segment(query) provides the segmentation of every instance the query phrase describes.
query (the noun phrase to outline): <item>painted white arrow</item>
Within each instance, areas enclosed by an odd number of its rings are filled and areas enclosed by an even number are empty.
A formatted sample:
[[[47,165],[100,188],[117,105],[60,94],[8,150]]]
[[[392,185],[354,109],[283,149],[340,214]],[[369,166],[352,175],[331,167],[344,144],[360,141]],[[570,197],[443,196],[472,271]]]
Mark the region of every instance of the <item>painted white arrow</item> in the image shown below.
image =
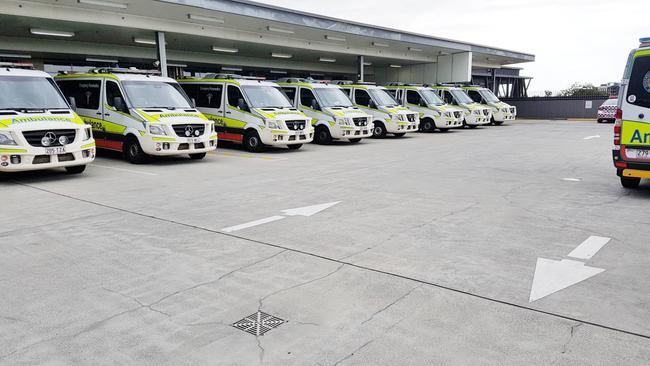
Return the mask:
[[[592,136],[588,136],[583,139],[585,140],[589,140],[597,138],[599,138],[602,136],[598,135],[594,135]]]
[[[587,266],[583,262],[569,259],[564,259],[559,261],[542,258],[538,258],[537,260],[529,301],[532,302],[574,285],[590,278],[605,271],[605,269]],[[591,258],[612,239],[596,236],[591,236],[573,250],[568,256],[579,259],[586,260]]]
[[[342,201],[333,202],[303,207],[284,210],[281,211],[285,216],[280,216],[279,215],[273,216],[225,228],[221,230],[225,232],[231,232],[265,224],[284,219],[288,216],[303,216],[308,217],[316,214],[341,202]]]
[[[288,216],[304,216],[308,217],[320,212],[333,206],[341,202],[342,201],[336,201],[338,202],[333,202],[322,204],[302,207],[285,210],[282,210],[283,213]]]

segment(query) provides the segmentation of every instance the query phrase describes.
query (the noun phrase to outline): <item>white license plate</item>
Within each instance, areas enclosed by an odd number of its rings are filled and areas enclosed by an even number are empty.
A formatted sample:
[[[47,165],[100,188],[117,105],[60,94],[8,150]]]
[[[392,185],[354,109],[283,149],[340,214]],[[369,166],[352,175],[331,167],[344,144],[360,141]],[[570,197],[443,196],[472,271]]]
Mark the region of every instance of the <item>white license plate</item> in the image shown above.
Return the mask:
[[[635,159],[650,160],[650,150],[640,149],[631,149],[628,148],[625,150],[625,154],[628,158]]]
[[[296,130],[296,135],[305,135],[305,132],[301,130],[297,131]]]
[[[63,147],[54,147],[50,148],[46,148],[44,152],[48,155],[53,155],[64,154],[65,152],[65,148]]]
[[[187,142],[190,143],[197,143],[201,142],[200,139],[201,138],[187,138]]]

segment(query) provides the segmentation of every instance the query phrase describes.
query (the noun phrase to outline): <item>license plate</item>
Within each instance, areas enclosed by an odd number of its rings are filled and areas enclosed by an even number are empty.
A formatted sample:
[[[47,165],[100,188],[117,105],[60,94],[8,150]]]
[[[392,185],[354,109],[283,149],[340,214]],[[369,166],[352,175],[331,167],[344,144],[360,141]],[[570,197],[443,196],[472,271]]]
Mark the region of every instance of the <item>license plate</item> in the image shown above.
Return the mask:
[[[650,150],[642,149],[634,149],[626,148],[625,153],[625,154],[628,158],[635,159],[646,160],[650,160]]]
[[[50,148],[46,148],[44,152],[48,155],[53,155],[64,154],[65,152],[65,148],[63,147],[54,147]]]
[[[301,131],[296,131],[297,136],[298,135],[302,135],[301,136],[306,134],[304,133],[306,132],[299,130]]]
[[[200,138],[187,138],[187,142],[190,143],[196,143],[200,142]]]

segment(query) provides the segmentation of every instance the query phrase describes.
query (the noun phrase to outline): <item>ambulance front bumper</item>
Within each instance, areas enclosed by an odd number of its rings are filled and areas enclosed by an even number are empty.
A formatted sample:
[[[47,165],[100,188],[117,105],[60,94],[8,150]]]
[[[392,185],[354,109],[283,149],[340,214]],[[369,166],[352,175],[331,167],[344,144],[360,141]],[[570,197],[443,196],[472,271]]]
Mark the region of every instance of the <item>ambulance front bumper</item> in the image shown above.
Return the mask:
[[[419,121],[415,122],[408,122],[392,120],[386,124],[386,131],[389,133],[401,133],[414,132],[419,129]]]
[[[458,128],[463,126],[463,121],[462,117],[460,118],[446,117],[442,117],[442,119],[440,123],[436,122],[436,127],[442,129]]]
[[[487,124],[491,122],[490,117],[483,114],[480,114],[480,115],[472,113],[472,114],[466,116],[465,119],[465,124],[470,125],[483,125]]]
[[[90,139],[83,142],[76,143],[51,148],[27,146],[0,146],[0,172],[13,172],[39,170],[65,167],[86,165],[94,161],[96,153],[96,148],[94,140]]]
[[[301,130],[291,130],[269,129],[263,130],[260,134],[260,138],[263,144],[271,146],[279,146],[301,144],[309,143],[313,141],[314,133],[314,129],[312,128]]]
[[[347,139],[368,138],[372,136],[373,132],[372,133],[373,127],[371,123],[366,126],[336,126],[331,129],[332,137],[336,139]]]
[[[150,155],[159,156],[168,156],[184,154],[193,154],[204,153],[215,150],[217,146],[217,134],[209,136],[203,136],[196,138],[173,137],[153,136],[146,136],[140,140],[144,152]]]
[[[516,119],[516,114],[515,114],[508,112],[504,112],[500,111],[493,114],[493,116],[494,120],[498,122],[512,121]]]

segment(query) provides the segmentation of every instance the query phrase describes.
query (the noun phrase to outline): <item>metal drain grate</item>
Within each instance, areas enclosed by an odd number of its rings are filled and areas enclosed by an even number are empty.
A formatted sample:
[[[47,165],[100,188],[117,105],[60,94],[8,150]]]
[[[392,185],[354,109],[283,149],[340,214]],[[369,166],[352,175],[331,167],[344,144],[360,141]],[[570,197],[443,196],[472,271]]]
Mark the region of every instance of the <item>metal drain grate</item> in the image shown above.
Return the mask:
[[[284,320],[265,313],[258,310],[259,311],[246,317],[231,325],[236,328],[257,336],[263,336],[267,332],[279,326],[285,322]]]

